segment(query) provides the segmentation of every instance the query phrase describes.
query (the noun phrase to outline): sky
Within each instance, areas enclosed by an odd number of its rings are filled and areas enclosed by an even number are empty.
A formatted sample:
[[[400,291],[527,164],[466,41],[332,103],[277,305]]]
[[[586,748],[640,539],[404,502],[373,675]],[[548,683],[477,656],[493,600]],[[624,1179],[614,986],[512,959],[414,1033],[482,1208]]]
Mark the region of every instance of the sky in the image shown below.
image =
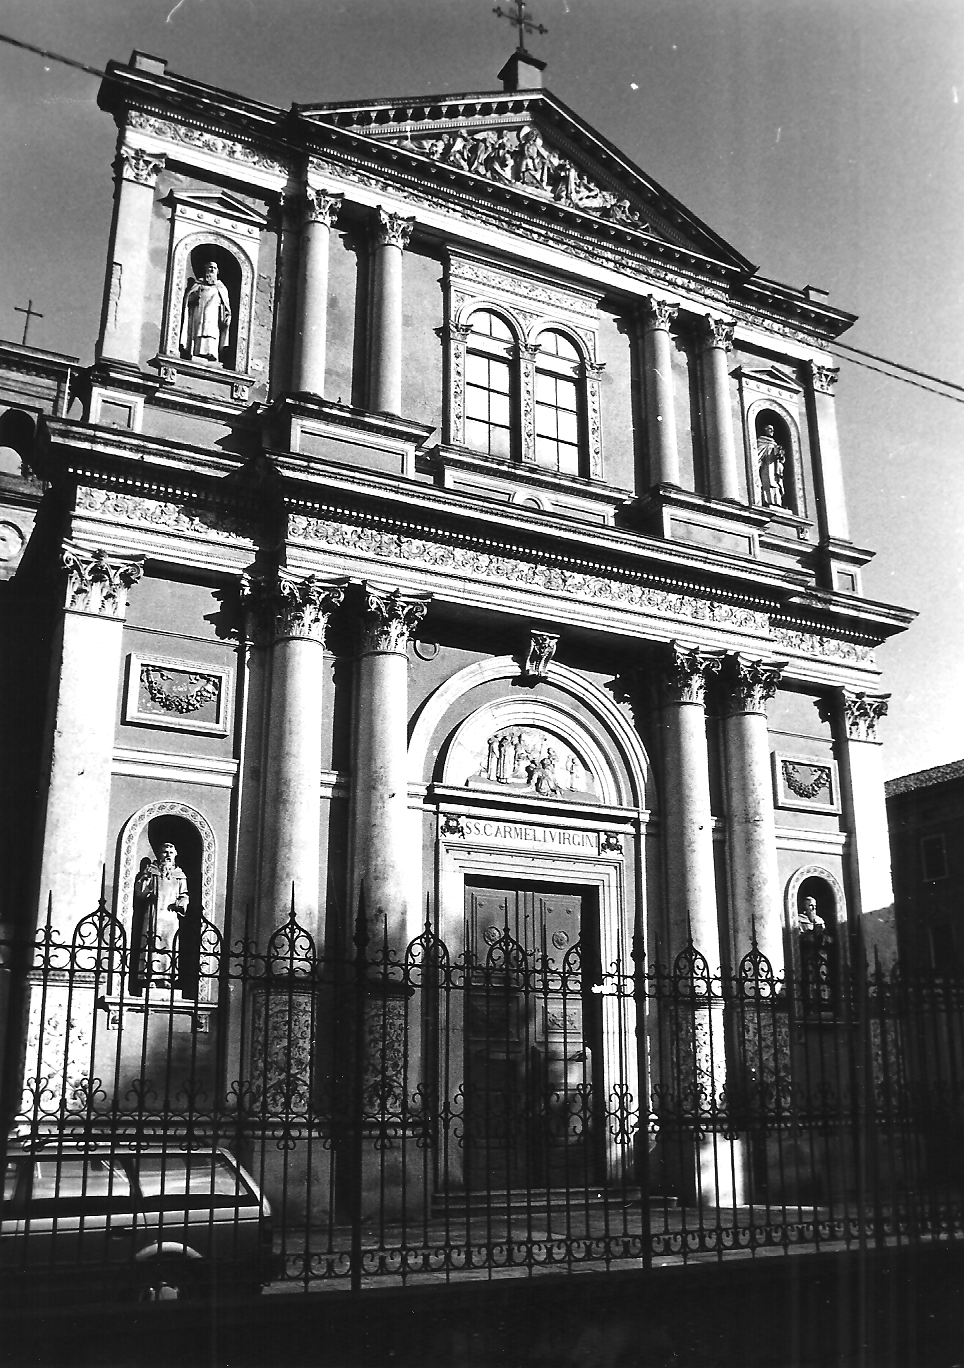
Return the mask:
[[[772,279],[829,290],[829,303],[860,316],[843,341],[964,386],[964,0],[531,0],[531,14],[549,30],[529,45],[547,64],[547,87]],[[498,89],[497,73],[514,45],[513,30],[493,14],[492,0],[5,0],[0,32],[100,67],[138,48],[165,57],[174,72],[273,104]],[[881,729],[888,777],[964,757],[964,404],[842,361],[837,400],[852,536],[876,553],[863,578],[865,595],[918,610],[917,622],[878,653],[891,712]],[[20,341],[27,299],[45,316],[31,324],[30,343],[91,360],[99,317],[112,195],[113,121],[96,108],[97,79],[0,44],[0,337]]]

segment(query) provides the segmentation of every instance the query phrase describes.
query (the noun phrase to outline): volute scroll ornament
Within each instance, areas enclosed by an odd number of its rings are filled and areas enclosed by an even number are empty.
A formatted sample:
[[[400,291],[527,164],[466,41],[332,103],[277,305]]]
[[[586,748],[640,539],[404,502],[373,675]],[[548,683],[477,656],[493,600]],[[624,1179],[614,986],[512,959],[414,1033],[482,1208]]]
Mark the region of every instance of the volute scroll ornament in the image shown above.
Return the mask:
[[[811,362],[811,372],[814,392],[833,395],[834,388],[839,378],[839,368],[825,366],[815,362]]]
[[[115,165],[115,171],[118,179],[153,188],[159,173],[164,169],[166,162],[165,157],[147,153],[144,149],[137,147],[123,146],[119,149]]]
[[[730,351],[733,346],[735,330],[734,322],[707,313],[704,317],[704,333],[703,342],[705,347],[714,348]]]
[[[844,689],[842,693],[847,733],[849,740],[877,742],[877,724],[887,714],[890,695],[876,695]]]
[[[641,314],[644,327],[668,331],[678,315],[679,307],[665,300],[652,296],[648,296],[641,301]]]
[[[110,556],[104,549],[88,550],[68,541],[62,548],[61,563],[67,574],[66,608],[71,611],[118,619],[124,618],[127,606],[127,591],[140,580],[143,573],[144,558],[121,558]]]
[[[428,608],[429,596],[405,596],[401,590],[381,590],[368,586],[366,590],[361,632],[363,653],[384,652],[404,654],[411,636],[425,617]]]
[[[670,657],[664,668],[663,680],[666,698],[669,703],[704,705],[707,679],[709,675],[720,673],[723,658],[721,653],[708,652],[697,648],[687,648],[674,641],[670,645]]]
[[[378,218],[375,233],[376,246],[392,246],[403,250],[409,245],[415,224],[414,216],[407,218],[396,212],[386,210],[378,205],[377,212]]]
[[[765,715],[767,701],[775,696],[783,672],[787,666],[787,662],[766,662],[760,659],[752,659],[742,655],[736,655],[731,658],[731,666],[727,702],[730,713],[761,713]]]
[[[317,641],[323,645],[329,614],[343,602],[344,590],[342,586],[326,582],[315,576],[300,578],[280,571],[277,576],[247,575],[242,577],[242,607],[245,618],[245,631],[249,640],[262,645],[288,639],[301,639]]]
[[[336,222],[344,202],[344,195],[329,192],[315,187],[306,186],[303,204],[303,220],[305,224],[321,224],[330,229]]]

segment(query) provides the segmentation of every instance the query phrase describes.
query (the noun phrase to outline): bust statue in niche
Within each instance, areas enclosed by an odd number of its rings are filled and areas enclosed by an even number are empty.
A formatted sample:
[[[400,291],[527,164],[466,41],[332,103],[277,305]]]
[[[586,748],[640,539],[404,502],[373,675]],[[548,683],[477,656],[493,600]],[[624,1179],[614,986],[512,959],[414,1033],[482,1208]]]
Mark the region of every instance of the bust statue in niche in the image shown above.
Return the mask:
[[[192,279],[186,291],[183,305],[180,347],[185,358],[220,364],[229,346],[232,312],[228,289],[221,279],[218,264],[212,260],[207,260],[200,266],[200,279]]]

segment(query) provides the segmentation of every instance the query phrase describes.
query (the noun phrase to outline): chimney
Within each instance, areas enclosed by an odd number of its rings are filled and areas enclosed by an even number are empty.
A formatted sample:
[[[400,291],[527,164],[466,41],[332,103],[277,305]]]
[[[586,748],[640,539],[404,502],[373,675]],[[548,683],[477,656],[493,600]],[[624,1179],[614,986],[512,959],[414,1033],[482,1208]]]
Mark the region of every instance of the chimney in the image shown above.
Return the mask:
[[[498,74],[503,84],[503,90],[508,93],[544,88],[542,74],[547,64],[534,56],[521,46],[515,50]]]

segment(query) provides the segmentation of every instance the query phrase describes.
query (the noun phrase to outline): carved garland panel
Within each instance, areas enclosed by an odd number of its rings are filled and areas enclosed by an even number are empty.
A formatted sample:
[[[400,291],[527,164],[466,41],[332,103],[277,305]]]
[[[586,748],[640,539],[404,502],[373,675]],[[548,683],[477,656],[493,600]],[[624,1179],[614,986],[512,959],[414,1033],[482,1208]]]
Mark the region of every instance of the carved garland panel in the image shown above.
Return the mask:
[[[143,656],[132,653],[128,658],[124,705],[124,723],[149,727],[223,736],[227,734],[231,711],[232,671],[196,662],[157,656]]]

